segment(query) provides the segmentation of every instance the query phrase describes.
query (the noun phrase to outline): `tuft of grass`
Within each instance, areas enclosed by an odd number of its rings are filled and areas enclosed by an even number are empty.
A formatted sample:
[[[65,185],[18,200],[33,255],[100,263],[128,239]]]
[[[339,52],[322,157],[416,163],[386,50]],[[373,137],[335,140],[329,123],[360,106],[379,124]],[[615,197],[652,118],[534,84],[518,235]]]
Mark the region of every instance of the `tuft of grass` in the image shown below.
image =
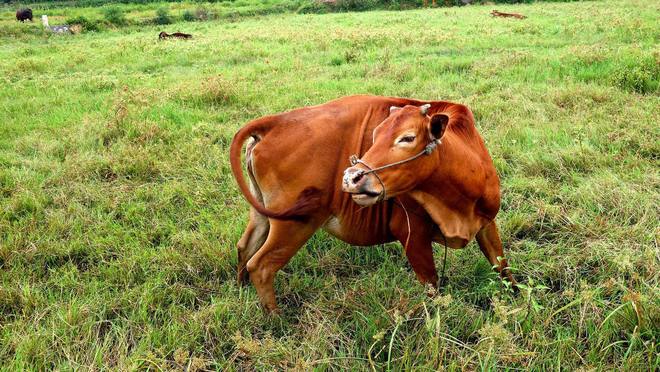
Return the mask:
[[[164,25],[169,24],[173,22],[173,20],[170,14],[169,9],[168,7],[161,7],[156,10],[156,15],[154,19],[154,23],[160,25]]]
[[[111,24],[115,26],[124,26],[128,24],[128,20],[127,20],[125,15],[123,9],[117,6],[111,6],[103,9],[103,14],[106,21]]]
[[[208,9],[207,7],[201,6],[194,10],[186,9],[183,14],[182,17],[184,21],[207,21],[212,19],[213,15]]]
[[[660,85],[660,61],[656,58],[644,57],[632,63],[622,64],[616,67],[612,74],[612,82],[618,87],[625,90],[642,94],[657,93]]]
[[[68,18],[66,21],[67,24],[72,25],[77,25],[81,26],[83,31],[88,32],[97,32],[103,30],[103,25],[98,21],[93,21],[84,16],[78,16],[76,17]]]
[[[194,13],[190,10],[185,10],[182,15],[182,18],[183,20],[188,22],[197,21],[197,18]]]

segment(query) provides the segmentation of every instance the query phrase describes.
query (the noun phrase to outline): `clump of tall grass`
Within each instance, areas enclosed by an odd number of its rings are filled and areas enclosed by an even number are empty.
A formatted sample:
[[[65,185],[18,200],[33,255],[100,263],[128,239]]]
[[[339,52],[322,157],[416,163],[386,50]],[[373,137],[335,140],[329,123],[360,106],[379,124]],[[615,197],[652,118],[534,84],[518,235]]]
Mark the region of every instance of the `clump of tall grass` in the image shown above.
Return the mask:
[[[86,17],[81,15],[82,16],[71,17],[73,18],[67,18],[66,23],[70,25],[81,25],[83,32],[97,32],[103,30],[104,27],[101,21],[95,20],[91,20]]]
[[[165,7],[161,7],[156,10],[156,15],[153,21],[155,24],[162,25],[173,23],[173,19],[170,14],[169,12],[169,8]]]
[[[378,0],[337,0],[335,4],[335,9],[342,11],[362,11],[366,10],[371,9],[377,6],[379,2]]]
[[[628,91],[643,94],[657,92],[660,86],[660,61],[650,57],[646,57],[635,61],[618,65],[614,70],[611,77],[613,84],[622,89]]]
[[[187,22],[198,21],[206,21],[212,18],[212,14],[210,12],[206,7],[201,6],[194,10],[188,9],[183,12],[182,19]]]
[[[187,9],[183,12],[182,17],[183,20],[188,22],[197,21],[197,19],[193,11]]]
[[[200,83],[196,83],[192,85],[188,84],[184,84],[179,90],[178,95],[181,100],[199,105],[219,105],[224,106],[233,105],[241,102],[244,94],[239,82],[229,80],[221,76],[213,76],[205,79]]]
[[[34,23],[26,23],[12,22],[8,24],[4,23],[0,28],[0,38],[23,38],[39,36],[44,34],[43,28],[40,24]]]
[[[104,9],[103,12],[105,20],[111,24],[117,26],[124,26],[128,24],[128,20],[127,20],[123,9],[117,6],[111,6]]]

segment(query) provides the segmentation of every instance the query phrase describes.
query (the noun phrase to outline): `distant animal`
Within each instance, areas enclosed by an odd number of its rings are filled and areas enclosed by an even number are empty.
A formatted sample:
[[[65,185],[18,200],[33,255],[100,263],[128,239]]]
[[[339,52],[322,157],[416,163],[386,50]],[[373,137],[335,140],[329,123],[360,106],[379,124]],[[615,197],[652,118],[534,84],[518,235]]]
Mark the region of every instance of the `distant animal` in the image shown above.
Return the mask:
[[[512,18],[523,19],[527,18],[524,15],[516,13],[510,13],[500,12],[496,10],[494,10],[489,14],[494,17],[499,17]]]
[[[170,34],[169,34],[165,32],[161,32],[159,35],[159,39],[175,38],[188,39],[192,38],[192,34],[188,34],[177,32]]]
[[[33,20],[33,14],[31,9],[29,8],[21,8],[23,9],[18,9],[16,12],[16,17],[17,21],[23,22],[28,20],[32,22]]]
[[[71,33],[71,28],[67,25],[66,25],[49,26],[48,18],[47,15],[41,15],[42,23],[45,29],[54,33]]]
[[[432,241],[463,249],[474,237],[491,265],[515,286],[515,281],[508,268],[495,220],[500,207],[500,186],[496,170],[475,124],[472,112],[464,105],[443,101],[421,101],[412,99],[374,96],[350,96],[319,105],[256,119],[237,131],[230,148],[231,168],[240,190],[251,206],[247,227],[238,243],[238,281],[243,284],[250,280],[255,287],[261,302],[269,312],[277,309],[273,282],[275,275],[320,227],[349,244],[367,246],[398,240],[402,243],[408,260],[419,281],[437,287],[438,277],[433,258]],[[246,141],[245,164],[241,160],[242,147]],[[247,181],[243,174],[243,164],[247,169]]]

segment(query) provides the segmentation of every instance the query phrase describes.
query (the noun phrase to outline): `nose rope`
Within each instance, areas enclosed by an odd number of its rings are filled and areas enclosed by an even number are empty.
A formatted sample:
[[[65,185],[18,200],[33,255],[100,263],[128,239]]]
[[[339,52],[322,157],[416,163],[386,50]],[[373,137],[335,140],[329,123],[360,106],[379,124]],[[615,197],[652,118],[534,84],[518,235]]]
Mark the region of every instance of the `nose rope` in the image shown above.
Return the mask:
[[[358,174],[354,177],[361,177],[372,172],[379,182],[383,190],[378,197],[377,201],[375,202],[379,202],[385,199],[386,190],[383,182],[378,173],[375,173],[380,169],[372,169],[368,164],[364,162],[360,159],[358,159],[356,155],[351,155],[350,160],[351,165],[353,166],[359,163],[363,165],[368,168],[367,172],[360,170]]]
[[[386,189],[384,184],[377,172],[389,168],[410,162],[424,155],[430,155],[441,142],[440,140],[432,139],[425,147],[422,151],[415,155],[406,159],[388,164],[375,168],[373,168],[354,154],[349,157],[350,164],[354,166],[359,163],[366,167],[368,171],[361,170],[355,175],[361,177],[365,175],[373,173],[381,185],[383,191],[380,195],[377,201],[378,202],[385,199]]]

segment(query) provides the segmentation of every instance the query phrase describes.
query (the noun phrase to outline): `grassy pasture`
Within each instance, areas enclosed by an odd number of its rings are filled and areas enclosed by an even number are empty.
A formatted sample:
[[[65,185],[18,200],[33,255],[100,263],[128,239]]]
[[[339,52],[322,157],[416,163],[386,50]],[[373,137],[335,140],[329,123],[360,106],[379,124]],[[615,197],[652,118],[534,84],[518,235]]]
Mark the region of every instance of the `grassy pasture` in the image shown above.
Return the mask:
[[[158,2],[119,4],[115,2],[101,1],[95,7],[71,4],[67,6],[67,2],[54,1],[45,3],[0,5],[0,23],[4,27],[0,27],[0,37],[10,36],[19,38],[41,33],[42,29],[40,19],[42,14],[47,14],[51,25],[74,23],[78,17],[84,17],[102,30],[122,28],[126,32],[132,32],[139,29],[145,25],[154,25],[158,9],[163,9],[167,11],[173,21],[181,21],[185,19],[185,13],[189,12],[194,20],[199,11],[204,12],[204,19],[220,19],[226,22],[237,21],[244,18],[270,14],[290,13],[299,9],[307,0],[240,0],[233,1],[206,3],[208,2]],[[34,24],[20,25],[15,22],[15,12],[17,8],[28,6],[33,10]],[[107,17],[106,13],[114,8],[124,15],[124,23],[118,24]],[[324,8],[313,8],[322,12]]]
[[[126,28],[66,37],[48,36],[27,25],[15,25],[9,10],[0,17],[0,353],[0,369],[302,369],[409,369],[492,370],[502,368],[548,370],[658,370],[659,362],[660,291],[659,287],[660,125],[659,67],[660,9],[655,1],[627,0],[496,7],[528,15],[525,21],[489,18],[491,6],[315,15],[290,14],[246,19]],[[227,152],[232,136],[243,123],[260,116],[358,93],[454,100],[470,105],[502,179],[503,207],[498,219],[505,248],[518,279],[527,286],[518,297],[510,294],[497,279],[475,244],[448,254],[449,288],[429,299],[413,275],[398,244],[366,248],[352,247],[319,232],[276,278],[282,316],[264,316],[253,289],[237,287],[235,244],[247,220],[247,208],[230,175]],[[156,41],[161,29],[194,33],[193,41]],[[97,8],[75,8],[74,15],[97,15]],[[441,266],[440,246],[435,258]]]

